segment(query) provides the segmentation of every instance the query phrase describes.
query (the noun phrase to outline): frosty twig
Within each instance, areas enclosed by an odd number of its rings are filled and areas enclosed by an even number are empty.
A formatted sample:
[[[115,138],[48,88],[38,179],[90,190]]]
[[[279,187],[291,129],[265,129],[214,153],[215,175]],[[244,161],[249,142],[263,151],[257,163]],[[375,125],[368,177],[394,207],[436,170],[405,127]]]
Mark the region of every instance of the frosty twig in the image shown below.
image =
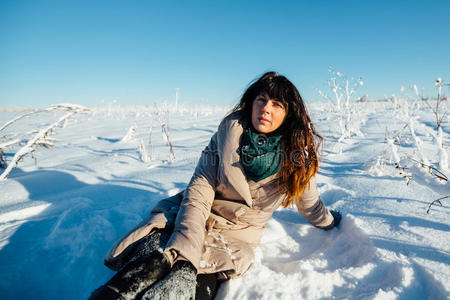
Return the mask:
[[[57,121],[49,126],[45,129],[41,130],[35,137],[28,141],[28,143],[15,154],[12,161],[5,170],[0,176],[0,180],[4,180],[8,176],[11,171],[25,155],[34,152],[37,146],[51,147],[54,145],[50,142],[55,141],[48,136],[52,134],[52,130],[58,125],[63,122],[68,118],[72,117],[76,113],[70,112],[62,117]]]
[[[41,146],[47,148],[53,147],[56,140],[50,137],[53,132],[54,128],[61,124],[63,124],[70,118],[79,112],[86,112],[90,110],[82,106],[71,104],[57,104],[49,107],[43,110],[35,111],[15,118],[3,125],[1,129],[3,129],[22,118],[38,112],[54,110],[65,110],[70,112],[61,117],[59,120],[50,125],[46,128],[37,132],[37,134],[31,139],[27,141],[26,145],[16,152],[12,160],[0,176],[0,180],[5,180],[14,167],[16,167],[19,161],[28,154],[33,153],[38,146]],[[2,149],[25,141],[17,139],[0,144],[0,151],[3,153]],[[6,165],[6,160],[3,154],[0,158],[3,165]]]
[[[0,126],[0,131],[4,130],[6,128],[15,122],[25,117],[29,116],[33,114],[35,114],[46,111],[46,109],[42,110],[35,110],[31,112],[26,113],[22,115],[18,116],[7,122],[1,127]]]
[[[66,103],[61,103],[63,104],[58,104],[52,105],[44,109],[36,110],[20,115],[10,120],[0,127],[0,131],[4,130],[6,128],[15,122],[21,119],[31,115],[36,114],[47,111],[56,110],[65,110],[70,111],[85,112],[89,111],[89,109],[83,106],[74,104]]]
[[[169,116],[169,112],[167,109],[166,113],[166,117],[165,120],[162,116],[162,111],[155,103],[156,115],[156,119],[159,121],[163,135],[163,137],[166,141],[169,147],[169,160],[171,161],[175,161],[175,156],[168,129],[167,123],[168,123]]]
[[[443,206],[441,201],[439,201],[447,198],[450,198],[450,194],[449,196],[446,196],[435,200],[430,203],[426,212],[427,212],[428,215],[433,204],[437,204],[436,203],[440,205],[441,206]]]

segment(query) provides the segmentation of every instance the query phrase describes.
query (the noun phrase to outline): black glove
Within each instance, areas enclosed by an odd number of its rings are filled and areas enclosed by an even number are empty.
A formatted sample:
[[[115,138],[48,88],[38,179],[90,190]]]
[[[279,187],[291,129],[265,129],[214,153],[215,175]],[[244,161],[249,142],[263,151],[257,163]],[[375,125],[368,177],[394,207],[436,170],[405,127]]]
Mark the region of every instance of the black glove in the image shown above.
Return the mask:
[[[325,227],[318,227],[326,231],[338,226],[339,225],[342,218],[342,216],[340,212],[338,211],[330,210],[331,215],[333,216],[333,220],[331,224]]]
[[[342,217],[342,216],[340,212],[339,211],[331,210],[330,211],[330,212],[334,218],[334,227],[340,226],[339,225],[341,221]]]

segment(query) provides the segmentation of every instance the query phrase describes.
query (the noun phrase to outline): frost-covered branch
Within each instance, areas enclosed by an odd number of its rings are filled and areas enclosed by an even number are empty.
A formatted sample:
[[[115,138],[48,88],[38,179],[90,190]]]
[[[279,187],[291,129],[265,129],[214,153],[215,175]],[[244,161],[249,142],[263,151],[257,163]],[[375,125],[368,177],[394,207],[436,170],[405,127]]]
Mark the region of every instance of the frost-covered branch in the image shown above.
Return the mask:
[[[334,70],[333,66],[328,68],[331,76],[327,83],[334,95],[336,103],[336,107],[339,111],[341,108],[341,104],[342,100],[345,100],[345,107],[348,108],[350,103],[351,98],[356,91],[358,87],[364,85],[361,76],[356,81],[352,78],[349,80],[346,75],[338,71]],[[319,90],[319,94],[323,97],[330,99],[326,94]]]
[[[443,197],[435,200],[430,203],[426,212],[428,215],[432,206],[433,205],[437,203],[441,206],[443,206],[441,200],[448,198],[450,198],[450,195]]]
[[[438,127],[437,132],[435,132],[427,126],[425,124],[421,124],[425,131],[430,134],[433,138],[439,150],[439,154],[440,158],[439,163],[440,168],[445,171],[448,171],[448,155],[446,150],[444,147],[443,143],[444,137],[444,133],[441,127]]]
[[[46,111],[46,109],[42,109],[44,110],[35,110],[31,112],[26,113],[22,115],[20,115],[7,122],[3,125],[0,127],[0,131],[4,130],[6,128],[15,122],[21,119],[31,115]]]
[[[332,103],[333,101],[326,93],[319,89],[316,89],[320,96],[325,99],[331,102]]]
[[[161,126],[162,130],[166,137],[168,145],[169,145],[170,156],[170,160],[173,161],[175,161],[175,155],[173,149],[172,142],[171,144],[170,136],[167,130],[166,124],[165,123],[161,123]]]
[[[440,77],[436,79],[435,84],[437,91],[436,105],[433,107],[429,102],[429,100],[425,100],[422,96],[421,98],[426,104],[434,114],[436,123],[437,131],[441,126],[442,122],[444,119],[447,113],[447,111],[445,111],[441,112],[441,105],[442,101],[446,100],[446,97],[441,97],[442,87],[443,85],[447,85],[450,86],[450,85],[446,84],[443,84],[443,80]],[[416,94],[418,97],[417,87],[416,89],[415,84],[413,87]]]
[[[438,95],[437,96],[436,106],[435,113],[436,121],[438,129],[439,129],[441,124],[442,118],[439,117],[439,107],[441,100],[442,83],[442,79],[440,77],[436,80],[435,84],[437,88]]]
[[[63,104],[58,104],[52,105],[44,109],[36,110],[18,116],[7,122],[3,125],[0,127],[0,131],[4,130],[6,128],[15,122],[23,118],[27,117],[31,115],[36,114],[43,112],[54,110],[76,111],[77,112],[88,112],[89,108],[79,105],[67,103],[61,103]]]
[[[85,113],[90,111],[90,109],[84,106],[79,105],[75,104],[67,103],[62,103],[58,104],[52,105],[45,110],[58,110],[75,111],[79,113]]]
[[[152,125],[149,130],[149,140],[148,144],[149,154],[150,160],[153,159],[153,154],[152,137]]]
[[[336,71],[330,66],[329,70],[331,77],[327,82],[328,85],[334,95],[335,101],[335,109],[336,123],[338,124],[340,131],[339,136],[336,143],[333,147],[333,149],[347,138],[354,136],[363,137],[364,135],[360,129],[360,125],[363,123],[359,117],[359,113],[351,102],[351,100],[356,91],[359,86],[363,85],[363,81],[360,77],[356,82],[353,78],[349,80],[344,73]],[[326,99],[331,100],[326,94],[319,90],[318,89],[319,94]],[[342,101],[344,101],[344,105],[342,105]]]
[[[25,141],[26,140],[20,139],[13,139],[15,140],[8,141],[0,144],[0,149],[4,149],[4,148],[12,146],[16,144],[18,144]]]
[[[422,161],[426,164],[429,164],[429,161],[425,155],[422,146],[423,143],[422,140],[415,134],[414,121],[418,119],[418,117],[411,117],[409,120],[408,127],[409,127],[412,138],[418,151]]]
[[[20,160],[26,155],[34,152],[38,146],[41,146],[47,148],[53,147],[56,140],[50,137],[54,130],[57,126],[65,123],[66,121],[77,113],[82,112],[86,112],[90,110],[85,107],[79,105],[69,104],[61,104],[59,105],[52,106],[44,110],[66,110],[70,111],[70,112],[61,117],[58,121],[55,122],[46,128],[39,131],[33,138],[28,141],[26,145],[17,151],[13,158],[11,162],[6,168],[0,176],[0,180],[4,180],[8,176],[12,169],[16,167]],[[7,146],[21,142],[21,140],[14,140],[2,144],[3,148]],[[10,122],[8,126],[19,119],[23,118],[25,116],[23,114],[20,118],[16,118]]]
[[[422,162],[418,161],[413,158],[411,158],[411,160],[417,163],[422,168],[427,170],[429,174],[436,177],[437,178],[441,181],[445,181],[446,182],[448,181],[448,177],[442,172],[436,168]]]
[[[169,115],[169,111],[167,109],[166,114],[167,114],[165,118],[162,117],[162,112],[160,108],[155,104],[156,114],[156,118],[157,120],[160,124],[163,136],[163,138],[167,143],[169,147],[169,160],[171,161],[175,161],[175,155],[173,149],[167,124],[168,124]]]

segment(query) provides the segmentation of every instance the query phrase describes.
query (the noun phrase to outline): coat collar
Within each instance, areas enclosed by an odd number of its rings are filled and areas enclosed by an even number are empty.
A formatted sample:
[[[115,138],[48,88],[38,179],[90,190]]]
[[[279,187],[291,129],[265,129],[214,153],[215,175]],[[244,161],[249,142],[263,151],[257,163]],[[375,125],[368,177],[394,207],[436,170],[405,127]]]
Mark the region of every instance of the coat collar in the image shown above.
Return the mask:
[[[223,174],[222,178],[226,178],[228,182],[243,199],[249,207],[253,207],[253,201],[251,195],[250,188],[242,166],[240,162],[240,142],[244,129],[242,123],[236,114],[231,114],[230,116],[226,117],[219,127],[218,134],[218,149],[222,159],[222,163],[220,170]]]

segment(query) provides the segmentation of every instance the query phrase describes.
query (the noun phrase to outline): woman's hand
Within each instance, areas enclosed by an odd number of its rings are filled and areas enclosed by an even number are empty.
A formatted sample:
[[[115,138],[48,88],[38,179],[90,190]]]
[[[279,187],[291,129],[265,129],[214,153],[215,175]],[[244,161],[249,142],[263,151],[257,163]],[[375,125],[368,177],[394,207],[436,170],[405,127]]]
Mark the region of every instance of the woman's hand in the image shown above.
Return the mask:
[[[342,218],[342,216],[340,212],[339,211],[331,210],[330,211],[330,212],[332,215],[334,219],[333,224],[334,222],[334,226],[332,227],[336,227],[339,226],[340,222]]]
[[[330,211],[330,212],[334,219],[333,220],[331,224],[325,227],[318,227],[326,231],[338,226],[339,226],[340,222],[342,218],[342,216],[340,212],[339,211],[331,210]]]

